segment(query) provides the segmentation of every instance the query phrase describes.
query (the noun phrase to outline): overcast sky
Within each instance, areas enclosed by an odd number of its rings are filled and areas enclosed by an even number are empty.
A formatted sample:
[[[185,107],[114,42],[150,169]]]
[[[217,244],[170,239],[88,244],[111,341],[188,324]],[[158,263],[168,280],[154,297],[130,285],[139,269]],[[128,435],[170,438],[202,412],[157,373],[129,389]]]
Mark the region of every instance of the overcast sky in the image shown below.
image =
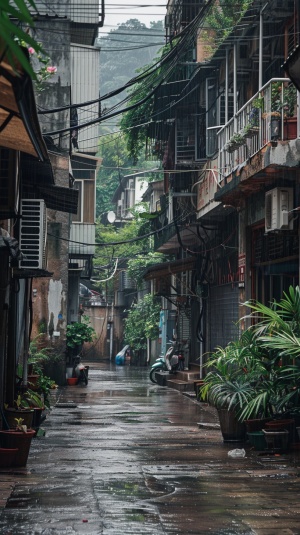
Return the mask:
[[[151,21],[163,20],[166,13],[166,0],[151,0],[147,2],[146,0],[134,0],[130,3],[126,0],[105,0],[105,14],[104,27],[100,29],[100,35],[116,28],[118,24],[123,23],[130,19],[138,19],[147,26],[149,27]],[[148,7],[137,7],[139,6],[150,6]]]

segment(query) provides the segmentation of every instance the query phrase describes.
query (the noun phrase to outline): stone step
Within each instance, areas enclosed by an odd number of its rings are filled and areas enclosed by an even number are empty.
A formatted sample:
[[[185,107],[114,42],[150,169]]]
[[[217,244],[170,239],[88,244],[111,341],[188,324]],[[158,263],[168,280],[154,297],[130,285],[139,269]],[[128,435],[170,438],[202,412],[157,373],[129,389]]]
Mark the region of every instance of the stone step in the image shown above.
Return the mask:
[[[194,384],[193,382],[189,382],[183,381],[179,379],[167,379],[166,384],[167,387],[175,389],[181,392],[193,391],[194,389]]]
[[[178,371],[176,374],[176,379],[177,379],[183,380],[188,382],[190,381],[194,381],[192,382],[199,380],[199,371],[198,373],[191,370],[189,371]]]

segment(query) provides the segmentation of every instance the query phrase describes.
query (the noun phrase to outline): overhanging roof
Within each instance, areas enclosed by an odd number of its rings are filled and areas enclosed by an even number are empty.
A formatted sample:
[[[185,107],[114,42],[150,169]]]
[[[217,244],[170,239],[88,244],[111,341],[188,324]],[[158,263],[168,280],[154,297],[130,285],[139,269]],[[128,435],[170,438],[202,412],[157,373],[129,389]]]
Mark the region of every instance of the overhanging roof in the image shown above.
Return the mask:
[[[48,186],[38,185],[38,190],[42,197],[45,201],[47,208],[61,211],[69,213],[77,214],[78,206],[78,196],[79,192],[77,189],[73,189],[52,185]]]
[[[35,100],[32,82],[28,74],[26,74],[15,59],[15,71],[4,56],[0,64],[0,146],[11,149],[21,151],[36,157],[42,161],[49,161],[47,149],[42,136],[36,110]],[[0,51],[2,49],[0,41]]]
[[[189,258],[177,260],[171,262],[167,262],[156,264],[148,268],[145,272],[143,278],[146,280],[153,280],[158,278],[162,278],[170,275],[174,275],[186,271],[190,271],[195,269],[195,257],[189,257]]]

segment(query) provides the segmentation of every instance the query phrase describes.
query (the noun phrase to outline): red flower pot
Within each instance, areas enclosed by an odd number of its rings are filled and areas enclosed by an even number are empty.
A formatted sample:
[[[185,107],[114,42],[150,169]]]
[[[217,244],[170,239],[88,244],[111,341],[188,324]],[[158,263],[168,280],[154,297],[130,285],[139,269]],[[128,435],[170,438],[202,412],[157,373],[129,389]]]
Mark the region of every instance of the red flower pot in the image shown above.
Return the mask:
[[[1,446],[4,448],[14,449],[16,448],[19,450],[16,454],[15,460],[11,466],[26,466],[30,448],[31,441],[36,432],[30,429],[25,432],[14,430],[0,431],[0,438]]]
[[[78,378],[77,377],[73,378],[73,377],[71,378],[67,378],[67,384],[70,386],[76,385],[78,381]]]
[[[0,467],[3,468],[9,468],[15,461],[16,455],[19,449],[15,448],[0,448]]]

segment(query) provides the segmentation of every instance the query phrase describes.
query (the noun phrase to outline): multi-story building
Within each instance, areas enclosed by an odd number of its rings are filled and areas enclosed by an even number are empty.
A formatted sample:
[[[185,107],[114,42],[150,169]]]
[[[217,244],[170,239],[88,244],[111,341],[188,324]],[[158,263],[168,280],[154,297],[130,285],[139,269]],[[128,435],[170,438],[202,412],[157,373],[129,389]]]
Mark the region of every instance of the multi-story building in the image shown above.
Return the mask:
[[[157,234],[156,250],[175,254],[177,259],[170,267],[165,276],[166,297],[175,290],[177,297],[175,322],[179,338],[189,336],[192,360],[237,337],[245,325],[244,316],[247,310],[240,304],[253,297],[267,304],[299,281],[299,247],[297,210],[299,206],[299,95],[282,66],[298,43],[299,19],[294,3],[272,0],[266,3],[256,0],[229,35],[214,51],[211,47],[211,32],[203,18],[198,16],[198,31],[194,49],[196,53],[193,73],[182,77],[182,66],[177,65],[173,72],[172,80],[160,86],[155,98],[155,117],[151,120],[158,123],[154,142],[164,144],[163,163],[165,170],[165,220],[158,216],[154,224],[157,231],[168,223],[168,227]],[[185,24],[180,3],[172,2],[167,17],[169,39],[172,39]],[[147,276],[162,281],[159,267]],[[210,46],[208,59],[206,44],[208,37]],[[198,13],[203,9],[204,4],[200,3]],[[188,60],[186,68],[193,68]],[[165,303],[164,308],[169,309],[170,305]]]
[[[52,345],[62,349],[65,344],[65,331],[67,323],[79,320],[79,287],[81,279],[90,279],[92,272],[92,260],[95,248],[95,209],[96,175],[101,162],[96,156],[97,151],[98,129],[97,119],[100,115],[99,94],[99,48],[94,46],[98,33],[98,28],[103,25],[104,9],[99,14],[99,1],[93,0],[87,5],[81,1],[75,0],[67,1],[51,2],[51,7],[43,2],[36,1],[35,24],[35,38],[40,41],[57,72],[43,84],[43,91],[36,94],[42,132],[54,162],[54,172],[56,180],[66,187],[70,185],[78,194],[78,205],[71,215],[64,215],[57,211],[48,211],[48,234],[51,251],[48,260],[48,270],[54,274],[44,283],[34,282],[36,293],[34,299],[34,317],[35,333],[40,332],[39,325],[41,321],[45,329],[46,337],[50,337]]]

